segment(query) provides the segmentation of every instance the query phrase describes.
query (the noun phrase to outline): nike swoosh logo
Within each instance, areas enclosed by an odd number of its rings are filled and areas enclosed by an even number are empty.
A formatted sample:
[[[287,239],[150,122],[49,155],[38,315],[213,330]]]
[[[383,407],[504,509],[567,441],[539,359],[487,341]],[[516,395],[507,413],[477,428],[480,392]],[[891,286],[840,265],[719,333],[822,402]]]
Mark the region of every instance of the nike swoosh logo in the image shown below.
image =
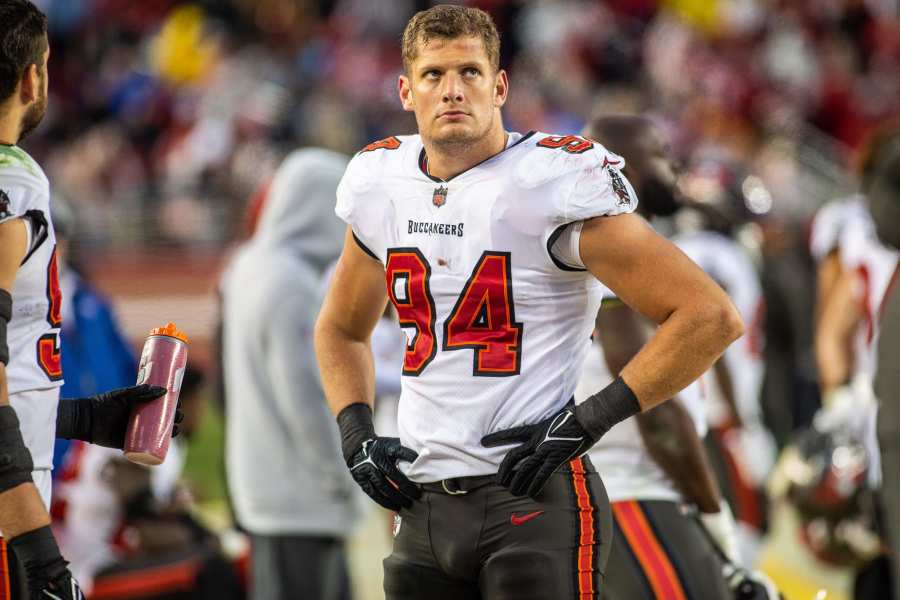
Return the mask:
[[[516,526],[521,525],[539,516],[545,512],[543,511],[536,511],[521,516],[511,515],[510,519],[511,525]]]

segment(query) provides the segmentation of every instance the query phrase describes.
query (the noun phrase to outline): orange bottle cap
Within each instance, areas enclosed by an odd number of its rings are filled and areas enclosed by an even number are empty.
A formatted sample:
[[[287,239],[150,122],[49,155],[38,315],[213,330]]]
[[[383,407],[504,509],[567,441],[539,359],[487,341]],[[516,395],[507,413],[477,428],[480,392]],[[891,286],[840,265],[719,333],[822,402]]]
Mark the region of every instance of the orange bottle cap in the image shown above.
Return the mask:
[[[159,327],[155,328],[150,331],[150,336],[159,335],[172,337],[188,343],[188,337],[183,332],[179,331],[174,323],[169,322],[163,327]]]

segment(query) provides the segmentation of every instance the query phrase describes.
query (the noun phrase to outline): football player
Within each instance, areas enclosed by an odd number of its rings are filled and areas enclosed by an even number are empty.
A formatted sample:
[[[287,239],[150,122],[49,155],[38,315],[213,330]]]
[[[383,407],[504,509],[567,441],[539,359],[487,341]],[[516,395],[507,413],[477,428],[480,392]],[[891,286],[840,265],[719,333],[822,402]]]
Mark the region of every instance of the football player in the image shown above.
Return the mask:
[[[583,453],[617,423],[671,397],[703,373],[742,331],[742,322],[726,294],[693,263],[632,213],[638,200],[621,170],[625,162],[600,144],[578,136],[505,132],[501,112],[510,88],[506,72],[499,68],[499,37],[490,16],[475,8],[441,5],[414,15],[403,35],[404,71],[397,86],[403,108],[415,114],[419,135],[391,137],[367,146],[352,159],[338,189],[336,213],[348,223],[345,245],[316,326],[316,349],[327,399],[337,417],[345,458],[354,478],[375,501],[400,513],[392,553],[384,562],[387,599],[597,598],[611,541],[610,511],[601,479]],[[660,327],[615,381],[574,407],[572,398],[602,295],[600,281]],[[373,370],[368,338],[389,298],[407,336],[399,414],[400,439],[377,436],[372,423]],[[551,248],[565,248],[565,263]]]
[[[166,389],[143,386],[114,391],[96,397],[59,401],[58,391],[62,381],[58,338],[61,321],[61,303],[54,233],[50,216],[49,182],[38,164],[17,145],[20,139],[40,123],[47,105],[47,64],[49,53],[46,17],[27,0],[0,0],[0,529],[10,552],[0,552],[10,560],[0,560],[0,588],[12,589],[13,598],[82,598],[81,591],[69,572],[51,532],[48,513],[53,445],[56,436],[122,449],[133,402],[157,398]]]
[[[724,577],[709,576],[727,570],[734,571],[728,583],[736,585],[750,576],[736,572],[735,565],[740,565],[734,521],[727,503],[723,501],[701,440],[707,431],[703,393],[698,382],[682,390],[675,399],[614,426],[588,453],[592,461],[602,475],[612,503],[615,533],[612,544],[605,595],[613,600],[669,597],[732,598]],[[592,120],[584,134],[622,155],[626,162],[625,172],[641,199],[637,213],[648,219],[672,216],[682,205],[672,153],[661,130],[649,119],[636,116],[607,116]],[[613,379],[647,340],[649,327],[645,320],[614,297],[608,297],[597,316],[596,341],[576,391],[576,401]],[[716,543],[713,547],[702,527],[707,529]]]
[[[711,431],[706,440],[713,466],[724,495],[734,512],[739,525],[738,536],[742,557],[747,564],[754,564],[758,551],[760,534],[765,522],[765,496],[762,489],[776,458],[775,441],[762,423],[761,394],[764,371],[762,355],[764,306],[760,278],[749,252],[736,239],[741,229],[753,216],[747,206],[747,196],[757,198],[768,193],[759,179],[747,172],[740,164],[713,150],[702,149],[693,155],[681,177],[680,185],[696,220],[695,227],[685,227],[672,241],[712,277],[732,298],[747,326],[747,334],[729,348],[717,362],[706,380],[706,414]]]

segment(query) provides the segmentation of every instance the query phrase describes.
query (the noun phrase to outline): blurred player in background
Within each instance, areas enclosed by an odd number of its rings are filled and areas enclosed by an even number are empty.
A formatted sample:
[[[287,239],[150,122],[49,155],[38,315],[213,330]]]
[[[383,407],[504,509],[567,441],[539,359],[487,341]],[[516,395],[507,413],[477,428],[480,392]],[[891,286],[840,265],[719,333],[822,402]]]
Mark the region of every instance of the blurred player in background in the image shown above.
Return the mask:
[[[897,363],[900,349],[900,274],[896,269],[891,284],[886,294],[880,311],[881,327],[881,336],[879,341],[874,390],[879,402],[877,429],[878,440],[883,464],[890,467],[883,469],[882,492],[882,504],[887,539],[890,550],[891,572],[893,583],[893,600],[900,600],[900,470],[895,466],[900,464],[900,370]],[[900,148],[893,148],[886,156],[873,182],[869,195],[871,211],[879,239],[887,247],[900,252]]]
[[[881,242],[876,231],[877,225],[868,195],[874,175],[882,172],[882,165],[891,154],[900,151],[900,134],[896,129],[883,131],[874,137],[864,170],[862,183],[866,195],[862,209],[844,223],[838,239],[839,273],[826,298],[817,327],[815,346],[823,404],[814,422],[815,429],[827,435],[840,436],[865,449],[865,478],[861,486],[877,493],[881,486],[883,469],[877,433],[878,401],[874,389],[874,378],[879,357],[878,348],[886,302],[897,281],[900,251]],[[859,599],[880,597],[887,585],[887,562],[882,556],[870,562],[862,551],[855,567],[859,567],[855,582],[855,597]],[[826,538],[853,547],[854,538],[844,535],[847,528],[834,526]],[[882,186],[878,207],[886,207]],[[889,213],[879,212],[880,219],[889,218]],[[827,547],[824,541],[818,546]]]
[[[343,543],[357,522],[356,491],[341,461],[339,440],[325,403],[312,344],[313,326],[320,305],[323,275],[339,254],[344,227],[332,212],[335,190],[347,164],[346,157],[326,150],[304,149],[288,155],[271,183],[254,237],[237,252],[222,280],[224,385],[227,409],[226,460],[229,490],[238,523],[251,535],[252,567],[251,600],[287,600],[300,597],[327,600],[345,600],[351,596]]]
[[[768,194],[760,179],[719,151],[701,148],[691,158],[679,182],[688,206],[680,221],[691,222],[672,240],[726,291],[739,310],[747,328],[746,336],[730,346],[705,379],[706,415],[711,431],[705,440],[721,488],[739,523],[738,536],[742,560],[747,565],[755,564],[766,521],[766,499],[763,487],[776,459],[775,441],[763,424],[761,402],[764,367],[762,356],[764,305],[759,275],[747,248],[737,240],[742,228],[754,216],[748,208],[746,199]]]
[[[588,452],[602,476],[612,503],[615,531],[608,570],[606,594],[610,599],[654,598],[677,594],[698,598],[732,598],[725,579],[710,574],[727,572],[734,588],[749,577],[739,556],[734,521],[727,503],[723,501],[702,441],[707,431],[704,401],[700,383],[694,383],[681,391],[675,399],[617,425]],[[647,219],[671,217],[682,205],[672,153],[663,133],[649,119],[635,116],[606,116],[592,120],[584,134],[621,154],[626,162],[625,172],[641,199],[637,212]],[[649,323],[614,297],[605,301],[597,317],[596,340],[575,395],[577,400],[614,377],[649,338]],[[719,549],[714,548],[701,528],[706,527]],[[698,510],[700,522],[690,514]]]
[[[46,17],[27,0],[0,0],[0,456],[0,530],[8,541],[9,561],[0,561],[2,586],[10,586],[15,597],[82,598],[82,593],[66,567],[50,528],[49,508],[53,444],[56,437],[79,439],[110,447],[122,448],[132,402],[156,398],[166,390],[142,386],[82,399],[59,401],[59,387],[62,383],[58,335],[62,316],[55,239],[50,212],[49,182],[38,164],[16,144],[40,123],[46,109],[49,49]]]
[[[316,346],[326,394],[341,431],[344,456],[356,482],[377,502],[399,512],[392,555],[385,560],[385,592],[390,600],[421,598],[591,598],[598,594],[610,545],[610,513],[603,484],[584,453],[616,423],[662,402],[696,379],[742,331],[740,320],[724,293],[677,249],[632,215],[637,199],[620,170],[624,161],[596,143],[576,136],[506,133],[500,111],[510,90],[506,73],[499,68],[499,36],[488,14],[474,8],[440,5],[412,17],[403,37],[404,70],[398,89],[404,109],[415,113],[419,135],[388,138],[365,147],[351,162],[338,189],[337,212],[349,225],[341,258],[317,323]],[[660,326],[653,338],[625,367],[613,383],[576,406],[571,401],[602,294],[598,279]],[[379,437],[372,426],[373,371],[369,337],[389,297],[407,334],[399,415],[400,439]]]

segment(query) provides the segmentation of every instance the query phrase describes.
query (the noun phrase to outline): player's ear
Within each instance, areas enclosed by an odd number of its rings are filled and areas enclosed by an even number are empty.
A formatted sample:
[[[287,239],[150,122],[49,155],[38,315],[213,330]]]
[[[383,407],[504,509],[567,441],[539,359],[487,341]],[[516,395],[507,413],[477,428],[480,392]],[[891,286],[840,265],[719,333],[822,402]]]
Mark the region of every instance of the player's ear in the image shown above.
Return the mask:
[[[23,104],[29,104],[39,97],[41,82],[39,67],[37,64],[30,64],[25,68],[21,81],[20,92],[20,98]]]
[[[398,92],[403,109],[408,112],[412,112],[414,109],[414,104],[410,82],[408,77],[404,75],[400,75],[398,79]]]
[[[508,76],[505,70],[499,69],[495,79],[494,104],[498,109],[504,105],[508,97],[509,85]]]

